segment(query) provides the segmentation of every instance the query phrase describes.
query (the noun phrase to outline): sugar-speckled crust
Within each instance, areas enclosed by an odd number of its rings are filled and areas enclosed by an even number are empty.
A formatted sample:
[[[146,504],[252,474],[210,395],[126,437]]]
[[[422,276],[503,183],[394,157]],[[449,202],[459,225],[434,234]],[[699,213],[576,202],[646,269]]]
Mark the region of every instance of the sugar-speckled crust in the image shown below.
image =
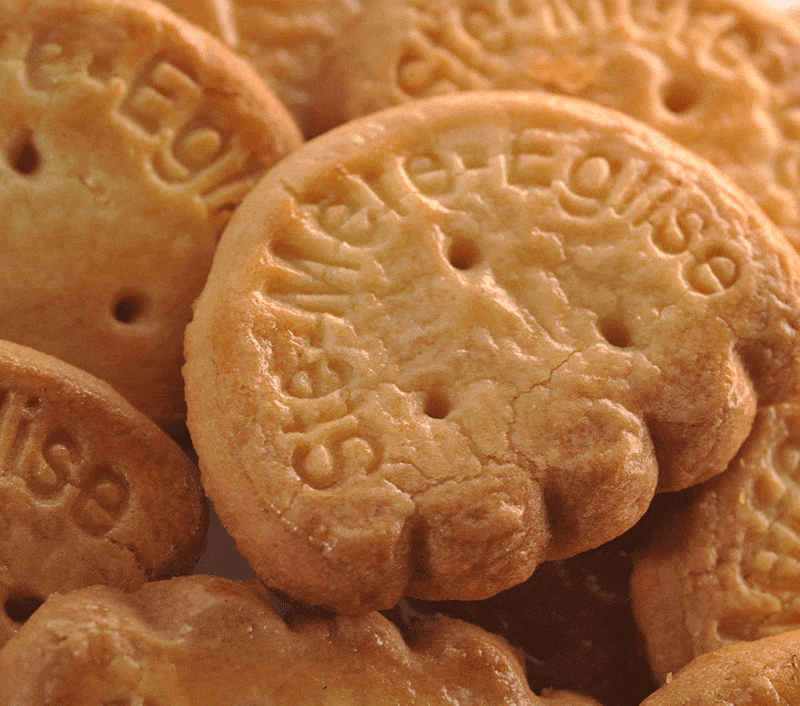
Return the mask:
[[[197,469],[170,438],[105,383],[61,361],[16,344],[0,341],[0,607],[0,645],[14,634],[34,604],[54,592],[103,583],[129,591],[146,581],[190,572],[204,549],[208,524],[208,510]]]
[[[648,123],[713,162],[747,191],[800,249],[800,123],[797,116],[800,105],[800,28],[763,0],[619,0],[485,0],[373,0],[330,50],[312,101],[311,124],[316,131],[396,103],[451,91],[492,88],[540,89],[588,99],[625,112]]]
[[[0,673],[3,679],[1,706],[104,706],[108,704],[155,706],[294,706],[429,705],[598,706],[594,700],[564,691],[537,696],[529,690],[521,663],[506,641],[467,623],[443,617],[434,618],[405,636],[380,613],[349,617],[292,612],[285,621],[269,601],[258,581],[234,582],[209,576],[196,576],[151,583],[128,595],[102,586],[51,597],[0,653]]]
[[[48,352],[107,381],[146,414],[171,431],[183,423],[185,408],[181,376],[183,332],[208,271],[219,234],[235,206],[265,170],[303,140],[287,110],[245,62],[210,35],[193,26],[158,3],[141,0],[4,0],[0,21],[0,205],[4,240],[0,260],[0,336]]]
[[[800,630],[793,631],[760,639],[752,642],[729,645],[698,657],[676,674],[672,675],[667,683],[642,702],[642,706],[768,706],[784,706],[800,701]]]
[[[800,627],[798,611],[800,568],[800,404],[792,401],[760,409],[749,437],[727,471],[697,488],[682,504],[665,515],[656,526],[651,543],[638,554],[632,582],[633,603],[640,628],[647,639],[650,664],[660,681],[695,657],[732,642],[751,640]]]
[[[210,277],[187,331],[185,372],[190,427],[209,496],[259,578],[299,599],[348,611],[391,607],[402,594],[428,598],[481,598],[520,582],[544,559],[568,556],[617,536],[641,517],[656,488],[677,490],[724,470],[750,430],[756,402],[789,394],[797,377],[798,284],[796,254],[750,200],[708,165],[629,117],[582,102],[527,92],[460,93],[405,105],[349,124],[309,142],[274,168],[235,214],[220,243]]]
[[[311,93],[317,80],[320,63],[330,45],[342,34],[361,11],[365,0],[163,0],[166,5],[219,38],[250,63],[289,109],[300,127],[305,129]]]

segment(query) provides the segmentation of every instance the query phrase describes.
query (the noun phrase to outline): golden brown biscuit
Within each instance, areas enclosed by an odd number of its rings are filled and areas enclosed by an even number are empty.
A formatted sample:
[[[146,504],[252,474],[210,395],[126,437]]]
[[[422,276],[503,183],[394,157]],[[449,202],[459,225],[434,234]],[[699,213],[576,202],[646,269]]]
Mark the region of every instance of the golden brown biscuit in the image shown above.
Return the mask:
[[[750,436],[727,471],[689,493],[682,504],[664,515],[654,530],[651,543],[638,554],[632,584],[636,618],[647,640],[650,663],[660,682],[695,657],[728,644],[800,628],[800,402],[793,401],[760,409]]]
[[[47,355],[0,340],[0,582],[0,645],[7,640],[47,595],[102,582],[128,591],[149,580],[190,572],[204,548],[209,515],[197,469],[172,440],[107,385],[84,372]]]
[[[45,351],[106,380],[143,412],[171,431],[182,423],[185,412],[181,374],[183,330],[191,315],[190,305],[204,284],[218,236],[233,208],[267,168],[302,141],[287,111],[246,64],[220,43],[156,3],[139,0],[4,0],[0,22],[0,208],[4,228],[0,261],[0,336]]]
[[[608,706],[637,706],[656,689],[631,610],[629,585],[632,566],[631,552],[641,542],[644,519],[627,533],[597,548],[569,558],[540,565],[527,581],[487,599],[476,601],[426,601],[405,597],[393,610],[383,613],[401,626],[441,614],[477,625],[507,639],[522,654],[529,685],[537,694],[544,688],[557,688],[585,694]]]
[[[576,554],[622,533],[642,515],[656,489],[682,488],[724,470],[750,429],[757,399],[790,394],[797,376],[798,296],[797,256],[750,200],[703,161],[628,117],[584,102],[526,92],[461,93],[412,103],[349,124],[309,142],[270,171],[227,227],[186,338],[189,423],[208,491],[222,520],[262,580],[298,599],[347,611],[392,607],[403,593],[425,598],[483,598],[526,579],[540,561]]]
[[[467,623],[442,617],[432,619],[404,637],[390,622],[377,613],[356,617],[293,613],[284,621],[257,581],[235,582],[207,576],[196,576],[151,583],[128,595],[103,586],[51,597],[0,654],[0,678],[3,682],[1,706],[105,706],[109,704],[168,706],[254,706],[418,704],[434,705],[598,706],[592,699],[560,692],[539,698],[529,690],[520,661],[505,641]]]
[[[496,88],[542,89],[592,100],[629,114],[652,125],[714,163],[754,197],[774,222],[783,228],[796,247],[800,248],[800,95],[800,28],[763,0],[619,0],[374,0],[331,48],[312,102],[312,128],[318,132],[338,123],[396,103],[457,90]]]
[[[794,631],[763,638],[752,642],[726,646],[697,658],[669,679],[667,683],[645,700],[641,706],[772,706],[782,706],[798,703],[800,694],[800,631]]]
[[[316,81],[320,63],[328,47],[361,11],[364,0],[161,0],[170,8],[215,35],[249,62],[289,109],[300,127],[305,129],[311,93]]]

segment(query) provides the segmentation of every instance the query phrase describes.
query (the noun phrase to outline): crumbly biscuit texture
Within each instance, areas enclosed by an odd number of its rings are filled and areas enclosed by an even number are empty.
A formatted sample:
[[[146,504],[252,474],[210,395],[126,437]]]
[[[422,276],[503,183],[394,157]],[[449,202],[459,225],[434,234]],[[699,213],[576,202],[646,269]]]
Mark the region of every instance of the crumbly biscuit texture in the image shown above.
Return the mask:
[[[800,247],[800,134],[798,116],[800,93],[795,77],[800,69],[800,28],[762,0],[675,0],[670,2],[578,0],[374,0],[332,47],[321,74],[312,108],[312,125],[316,131],[396,103],[455,91],[492,88],[539,89],[589,99],[627,113],[650,124],[715,163],[758,201],[770,218]]]
[[[219,235],[236,204],[269,166],[302,142],[299,131],[288,112],[251,69],[225,46],[157,3],[144,0],[4,0],[0,23],[0,207],[3,221],[3,248],[0,268],[0,336],[45,351],[105,379],[148,416],[170,430],[179,428],[186,414],[181,375],[183,330],[191,315],[191,303],[202,288]]]
[[[797,702],[800,698],[800,630],[791,631],[745,643],[726,646],[697,658],[680,671],[670,677],[667,683],[642,702],[642,706],[728,706],[733,703],[739,706],[783,706]]]
[[[364,0],[164,0],[164,4],[218,37],[250,63],[289,109],[300,127],[306,127],[311,94],[318,75],[320,64],[329,46],[342,34],[362,10]]]
[[[106,384],[65,363],[22,346],[2,341],[0,345],[0,574],[0,645],[12,636],[34,608],[49,594],[103,582],[128,591],[149,580],[190,572],[204,548],[208,523],[208,510],[197,469],[171,439]]]
[[[350,611],[391,607],[404,592],[426,598],[481,598],[526,579],[541,560],[571,555],[619,535],[642,515],[656,489],[682,488],[723,471],[750,430],[756,403],[789,394],[797,382],[798,257],[753,203],[705,163],[627,116],[579,101],[526,92],[477,92],[406,104],[324,134],[275,166],[236,213],[221,241],[210,278],[187,330],[185,371],[190,425],[209,497],[259,577],[298,599]]]
[[[632,584],[634,606],[638,622],[648,642],[649,658],[654,672],[661,681],[696,656],[728,644],[800,628],[797,611],[800,570],[800,405],[794,401],[760,409],[750,436],[727,471],[694,490],[679,507],[665,514],[652,533],[652,541],[638,553]]]
[[[505,704],[517,706],[598,706],[594,700],[562,691],[539,697],[530,692],[519,659],[505,641],[467,623],[442,617],[434,618],[405,636],[379,613],[350,617],[292,612],[285,621],[269,601],[261,584],[253,580],[237,583],[215,577],[196,576],[151,583],[128,595],[106,587],[94,587],[50,598],[0,654],[0,670],[5,677],[0,702],[4,706],[100,706],[106,704],[143,704],[147,706],[227,706],[234,704],[285,706],[404,704]]]

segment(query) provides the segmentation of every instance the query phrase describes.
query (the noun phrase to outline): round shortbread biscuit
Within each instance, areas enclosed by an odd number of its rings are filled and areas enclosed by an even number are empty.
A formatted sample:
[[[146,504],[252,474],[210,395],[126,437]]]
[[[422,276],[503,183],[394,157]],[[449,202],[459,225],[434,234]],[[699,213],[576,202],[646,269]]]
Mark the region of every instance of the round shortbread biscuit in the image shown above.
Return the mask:
[[[170,8],[215,35],[250,63],[289,109],[300,127],[305,130],[311,94],[316,81],[321,61],[328,48],[361,11],[364,0],[161,0]]]
[[[0,706],[83,706],[130,704],[185,706],[252,706],[415,705],[600,706],[590,698],[562,691],[536,696],[527,685],[519,658],[503,639],[461,621],[438,616],[404,635],[378,612],[356,617],[313,614],[284,609],[282,618],[258,581],[234,582],[210,576],[193,576],[151,583],[128,595],[101,585],[50,598],[0,654],[0,670],[4,680]]]
[[[466,0],[373,0],[330,49],[312,99],[311,132],[318,132],[360,115],[413,99],[460,90],[493,88],[538,89],[588,99],[622,111],[652,125],[715,164],[745,189],[786,233],[796,248],[800,248],[800,87],[800,28],[763,0]]]
[[[569,556],[619,535],[644,513],[656,489],[679,489],[723,471],[748,434],[757,402],[789,395],[796,385],[800,311],[797,255],[750,199],[703,161],[623,114],[584,102],[532,92],[474,92],[407,104],[351,123],[312,141],[274,167],[238,210],[219,244],[212,271],[187,329],[185,374],[190,428],[209,497],[258,577],[295,598],[348,611],[390,607],[404,594],[427,598],[481,598],[523,581],[542,560]]]
[[[223,45],[157,3],[138,0],[5,0],[0,18],[0,207],[4,239],[0,251],[0,336],[45,351],[106,380],[138,408],[171,432],[182,424],[185,413],[181,372],[183,331],[191,315],[191,303],[203,286],[219,235],[234,207],[268,167],[302,142],[299,131],[286,110],[247,65]]]
[[[0,341],[0,569],[0,645],[10,638],[41,601],[50,594],[101,583],[129,591],[150,580],[191,572],[204,547],[208,522],[208,510],[197,469],[167,435],[105,383],[57,359],[16,344]]]
[[[792,401],[759,409],[751,434],[727,471],[690,492],[680,505],[665,513],[652,532],[652,541],[638,552],[632,583],[633,604],[640,629],[646,638],[651,668],[660,682],[697,656],[731,643],[753,639],[800,628],[798,609],[800,602],[800,402]]]

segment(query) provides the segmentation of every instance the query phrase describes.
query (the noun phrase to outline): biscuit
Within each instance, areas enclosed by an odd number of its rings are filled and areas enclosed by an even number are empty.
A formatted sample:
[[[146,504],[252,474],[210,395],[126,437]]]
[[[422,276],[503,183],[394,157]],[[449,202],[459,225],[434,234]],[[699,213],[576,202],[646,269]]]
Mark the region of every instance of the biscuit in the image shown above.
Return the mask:
[[[608,706],[637,706],[656,689],[631,610],[629,585],[632,566],[631,551],[639,545],[646,521],[642,519],[632,530],[604,545],[569,558],[540,565],[527,581],[487,599],[476,601],[425,601],[405,597],[392,611],[384,613],[401,626],[440,614],[466,621],[503,637],[523,655],[529,685],[537,693],[546,688],[564,689],[585,694]]]
[[[539,89],[584,98],[612,107],[650,124],[714,163],[756,199],[771,219],[783,229],[796,248],[800,248],[800,88],[800,28],[762,0],[618,0],[382,0],[374,0],[332,46],[321,71],[311,110],[313,132],[396,103],[457,90],[496,88]]]
[[[361,12],[365,0],[161,0],[170,8],[215,35],[251,64],[291,112],[301,129],[305,129],[311,93],[318,74],[320,63],[328,47]]]
[[[105,383],[57,359],[16,344],[0,342],[0,548],[0,645],[10,638],[47,595],[103,582],[129,591],[145,581],[190,572],[204,548],[208,523],[208,510],[197,469],[173,441]]]
[[[3,706],[94,706],[98,704],[197,706],[263,705],[285,706],[407,704],[512,704],[520,706],[599,706],[592,699],[557,692],[550,697],[538,697],[528,688],[522,666],[505,641],[467,623],[442,617],[432,619],[405,637],[378,612],[356,617],[292,613],[285,622],[258,581],[234,582],[204,575],[150,583],[130,595],[102,586],[51,597],[0,654],[3,689],[0,702]]]
[[[235,214],[219,245],[210,277],[187,329],[185,375],[190,427],[208,495],[259,579],[299,600],[349,612],[392,607],[403,594],[432,599],[482,599],[526,579],[541,561],[575,554],[619,535],[642,515],[656,490],[679,489],[723,471],[750,430],[756,402],[788,395],[797,383],[798,256],[751,201],[709,165],[628,116],[586,103],[534,92],[463,93],[411,103],[356,121],[312,140],[273,168]]]
[[[181,427],[185,414],[181,373],[183,332],[208,271],[218,237],[234,207],[267,168],[302,141],[292,117],[251,69],[227,48],[158,4],[135,0],[4,0],[0,23],[0,205],[3,227],[3,247],[0,262],[0,337],[47,352],[107,381],[143,412],[170,431]]]
[[[730,706],[783,706],[797,702],[800,698],[800,664],[797,657],[800,652],[800,631],[794,631],[762,638],[753,642],[729,645],[696,658],[678,673],[671,677],[667,683],[642,702],[642,706]]]
[[[751,640],[800,627],[797,605],[800,600],[800,413],[800,402],[792,401],[759,409],[752,432],[727,471],[694,490],[683,501],[660,519],[649,545],[638,552],[632,585],[637,620],[647,640],[650,663],[659,681],[697,656],[733,642]]]

